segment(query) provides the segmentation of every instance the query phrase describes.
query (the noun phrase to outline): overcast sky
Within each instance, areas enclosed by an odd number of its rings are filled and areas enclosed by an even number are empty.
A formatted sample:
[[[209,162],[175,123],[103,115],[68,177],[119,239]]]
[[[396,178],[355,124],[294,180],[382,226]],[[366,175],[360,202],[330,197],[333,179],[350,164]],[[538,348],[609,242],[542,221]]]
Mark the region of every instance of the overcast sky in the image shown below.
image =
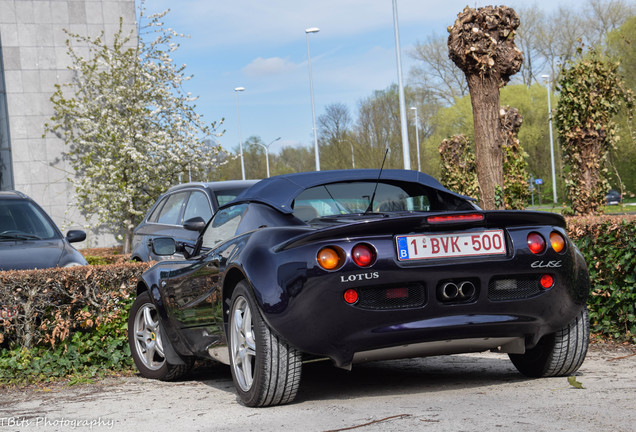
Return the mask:
[[[227,149],[231,150],[238,146],[238,126],[235,87],[246,87],[238,96],[242,141],[253,135],[260,137],[266,144],[281,137],[269,150],[277,153],[283,146],[313,145],[311,106],[305,28],[318,27],[321,31],[309,35],[314,92],[317,117],[324,113],[324,106],[334,103],[346,103],[355,120],[359,101],[397,82],[397,73],[392,4],[391,0],[209,0],[146,0],[147,13],[171,10],[164,20],[167,26],[191,37],[180,40],[181,48],[172,56],[178,64],[186,64],[188,73],[195,75],[185,88],[199,98],[196,109],[208,122],[226,119],[220,129],[226,131],[218,140]],[[447,36],[447,29],[466,5],[478,7],[494,3],[481,1],[435,0],[397,0],[404,84],[408,84],[408,74],[414,62],[409,53],[418,41],[424,41],[430,35]],[[573,7],[582,3],[576,0],[539,0],[533,4],[549,13],[560,6]],[[506,1],[507,6],[529,5],[527,1]]]

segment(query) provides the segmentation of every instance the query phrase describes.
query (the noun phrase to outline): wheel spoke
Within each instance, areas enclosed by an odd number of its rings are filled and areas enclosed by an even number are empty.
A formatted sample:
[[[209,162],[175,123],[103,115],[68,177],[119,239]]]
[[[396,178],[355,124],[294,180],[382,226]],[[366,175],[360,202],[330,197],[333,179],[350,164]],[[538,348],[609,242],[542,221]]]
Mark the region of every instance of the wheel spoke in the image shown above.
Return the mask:
[[[144,324],[147,329],[151,331],[153,331],[156,329],[158,322],[153,320],[150,307],[146,307],[143,312]]]
[[[156,344],[152,343],[148,345],[146,350],[144,354],[146,361],[147,366],[152,366],[154,361],[155,347],[155,345]]]
[[[157,334],[156,339],[154,345],[155,345],[155,349],[158,355],[163,359],[165,358],[165,356],[162,342],[159,334]]]

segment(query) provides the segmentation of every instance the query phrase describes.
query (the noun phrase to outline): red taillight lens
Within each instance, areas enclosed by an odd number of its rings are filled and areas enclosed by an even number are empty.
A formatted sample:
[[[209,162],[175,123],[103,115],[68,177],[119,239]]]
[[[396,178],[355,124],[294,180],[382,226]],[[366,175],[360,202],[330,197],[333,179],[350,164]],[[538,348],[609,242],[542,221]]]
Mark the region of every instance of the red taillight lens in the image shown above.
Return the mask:
[[[563,251],[565,247],[565,239],[560,233],[552,231],[550,235],[550,241],[552,249],[556,252],[559,253]]]
[[[353,247],[351,254],[353,260],[358,266],[362,267],[366,267],[370,266],[375,262],[376,258],[376,253],[374,248],[367,244],[362,243]]]
[[[546,274],[541,277],[540,282],[541,286],[545,289],[547,289],[551,288],[554,284],[554,278],[550,275]]]
[[[545,251],[546,245],[545,239],[539,234],[534,232],[527,235],[527,244],[530,250],[535,254],[539,254]]]
[[[333,270],[341,267],[344,262],[344,253],[339,249],[335,247],[325,247],[320,250],[317,255],[317,262],[323,269],[328,270]]]
[[[354,289],[349,289],[344,292],[344,300],[349,304],[353,304],[357,302],[359,297],[357,291]]]

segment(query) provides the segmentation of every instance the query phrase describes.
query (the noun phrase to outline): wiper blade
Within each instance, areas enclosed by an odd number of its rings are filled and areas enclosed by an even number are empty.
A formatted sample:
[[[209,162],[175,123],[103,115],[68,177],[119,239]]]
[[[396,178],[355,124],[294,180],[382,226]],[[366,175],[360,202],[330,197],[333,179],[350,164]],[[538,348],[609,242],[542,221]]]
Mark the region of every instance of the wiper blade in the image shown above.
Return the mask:
[[[37,240],[41,239],[40,237],[35,235],[24,233],[2,233],[4,234],[0,234],[0,240]]]

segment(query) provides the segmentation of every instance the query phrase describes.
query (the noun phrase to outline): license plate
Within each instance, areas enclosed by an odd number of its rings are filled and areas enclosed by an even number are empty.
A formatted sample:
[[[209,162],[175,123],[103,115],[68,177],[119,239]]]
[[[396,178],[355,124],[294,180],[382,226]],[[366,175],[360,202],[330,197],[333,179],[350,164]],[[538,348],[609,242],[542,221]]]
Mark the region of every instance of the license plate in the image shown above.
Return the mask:
[[[398,256],[399,261],[473,256],[506,255],[505,240],[503,230],[485,230],[487,231],[418,235],[401,235],[396,237]]]

